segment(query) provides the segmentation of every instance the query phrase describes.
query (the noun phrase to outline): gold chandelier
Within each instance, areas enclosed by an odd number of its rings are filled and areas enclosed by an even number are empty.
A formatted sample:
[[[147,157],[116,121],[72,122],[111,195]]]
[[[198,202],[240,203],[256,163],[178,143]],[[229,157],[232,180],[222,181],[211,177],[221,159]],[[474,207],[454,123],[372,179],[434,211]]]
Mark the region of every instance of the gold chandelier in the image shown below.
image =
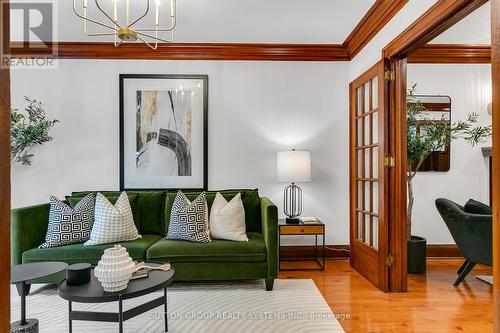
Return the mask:
[[[168,0],[144,0],[144,7],[142,12],[135,18],[131,18],[130,0],[112,0],[113,9],[111,14],[104,8],[100,0],[73,0],[73,10],[78,17],[82,19],[83,27],[83,31],[86,36],[113,36],[114,45],[117,46],[125,42],[132,42],[141,41],[153,49],[158,48],[158,42],[172,42],[174,37],[173,32],[176,25],[176,0],[170,0],[170,10],[169,14],[161,5],[166,4]],[[106,22],[101,22],[88,16],[89,2],[95,2],[95,7],[106,17]],[[150,16],[153,1],[155,1],[155,8],[154,15],[155,23],[149,27],[136,27],[141,20],[146,19]],[[92,23],[100,27],[108,29],[106,32],[93,32],[89,33],[88,26],[88,22]],[[160,27],[160,17],[166,17],[170,26]],[[165,39],[162,35],[170,33],[170,40]],[[126,5],[119,8],[122,3]],[[164,13],[169,15],[159,16]],[[132,0],[136,4],[140,2]],[[162,20],[161,24],[165,24]],[[125,19],[120,20],[120,17]]]

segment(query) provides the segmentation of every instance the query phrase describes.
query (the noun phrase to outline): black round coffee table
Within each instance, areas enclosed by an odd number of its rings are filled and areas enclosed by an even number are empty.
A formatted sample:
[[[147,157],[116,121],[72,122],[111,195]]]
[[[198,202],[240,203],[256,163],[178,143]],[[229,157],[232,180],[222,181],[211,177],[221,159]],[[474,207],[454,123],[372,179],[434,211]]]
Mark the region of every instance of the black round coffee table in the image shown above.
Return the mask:
[[[39,262],[35,263],[30,263],[11,266],[11,284],[15,284],[21,299],[21,320],[11,324],[11,332],[38,332],[38,319],[26,319],[26,295],[29,294],[30,286],[28,281],[44,277],[64,271],[69,266],[65,263],[61,262]]]
[[[80,285],[68,285],[64,279],[59,285],[59,295],[64,299],[68,300],[69,310],[69,332],[72,333],[72,321],[77,320],[88,321],[117,322],[119,325],[119,333],[123,332],[123,322],[129,319],[162,305],[164,305],[164,312],[165,332],[168,332],[167,309],[167,287],[174,279],[175,270],[172,268],[168,271],[151,270],[148,277],[129,281],[126,289],[116,292],[105,292],[101,284],[95,276],[92,270],[90,282]],[[93,312],[72,310],[72,302],[83,303],[100,303],[113,302],[118,301],[118,313],[102,312]],[[155,299],[125,311],[123,311],[123,302],[124,300],[142,296],[163,289],[164,295]],[[160,266],[156,263],[145,263],[149,266]]]

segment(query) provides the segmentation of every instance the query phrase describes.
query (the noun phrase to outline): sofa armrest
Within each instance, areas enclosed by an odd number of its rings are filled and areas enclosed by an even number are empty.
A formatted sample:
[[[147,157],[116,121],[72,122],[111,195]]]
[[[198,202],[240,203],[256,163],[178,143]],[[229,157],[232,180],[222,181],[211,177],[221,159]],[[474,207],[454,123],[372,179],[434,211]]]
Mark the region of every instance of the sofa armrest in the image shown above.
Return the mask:
[[[13,265],[22,263],[22,256],[23,252],[40,245],[44,242],[48,226],[48,221],[50,205],[49,203],[40,205],[25,207],[11,210],[11,264]]]
[[[268,273],[268,278],[277,278],[278,268],[279,255],[278,246],[278,213],[276,205],[269,199],[265,197],[260,197],[261,212],[262,228],[262,232],[265,242],[267,251]]]

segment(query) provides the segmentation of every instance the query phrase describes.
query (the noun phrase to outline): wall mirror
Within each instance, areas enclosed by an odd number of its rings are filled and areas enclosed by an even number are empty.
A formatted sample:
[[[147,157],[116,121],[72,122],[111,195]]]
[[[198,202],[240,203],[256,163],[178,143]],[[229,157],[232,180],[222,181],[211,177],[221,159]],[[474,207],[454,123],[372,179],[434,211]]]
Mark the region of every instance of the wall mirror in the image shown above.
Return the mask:
[[[413,95],[412,98],[421,102],[425,108],[426,111],[422,113],[421,117],[422,119],[417,121],[417,127],[416,129],[420,135],[425,136],[426,127],[433,123],[440,123],[444,122],[451,125],[451,99],[449,96],[425,95]],[[450,170],[450,142],[447,142],[439,149],[431,153],[424,161],[418,171],[429,171],[446,172]],[[416,168],[415,164],[412,168]]]

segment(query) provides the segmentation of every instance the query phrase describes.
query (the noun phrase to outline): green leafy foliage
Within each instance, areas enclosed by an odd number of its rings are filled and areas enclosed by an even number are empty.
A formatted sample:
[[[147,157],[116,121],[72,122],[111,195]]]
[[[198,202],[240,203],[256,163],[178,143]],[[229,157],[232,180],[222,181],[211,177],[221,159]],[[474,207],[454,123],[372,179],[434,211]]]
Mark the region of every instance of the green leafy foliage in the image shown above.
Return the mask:
[[[33,155],[31,151],[34,146],[39,145],[52,140],[49,131],[59,120],[47,120],[45,112],[42,103],[29,97],[24,97],[26,104],[23,113],[16,109],[11,110],[11,165],[18,163],[22,165],[31,165]]]
[[[487,137],[491,136],[492,126],[476,126],[479,115],[476,113],[470,113],[465,121],[459,121],[451,123],[446,119],[442,119],[442,121],[437,121],[428,117],[424,106],[420,100],[415,96],[416,84],[412,84],[411,88],[408,90],[407,103],[407,152],[408,174],[407,182],[408,188],[408,210],[407,214],[408,226],[408,240],[411,236],[412,212],[414,200],[413,183],[412,182],[424,160],[433,152],[456,139],[463,139],[473,146],[479,143],[484,142]],[[417,124],[422,121],[426,123],[424,136],[417,129]]]

